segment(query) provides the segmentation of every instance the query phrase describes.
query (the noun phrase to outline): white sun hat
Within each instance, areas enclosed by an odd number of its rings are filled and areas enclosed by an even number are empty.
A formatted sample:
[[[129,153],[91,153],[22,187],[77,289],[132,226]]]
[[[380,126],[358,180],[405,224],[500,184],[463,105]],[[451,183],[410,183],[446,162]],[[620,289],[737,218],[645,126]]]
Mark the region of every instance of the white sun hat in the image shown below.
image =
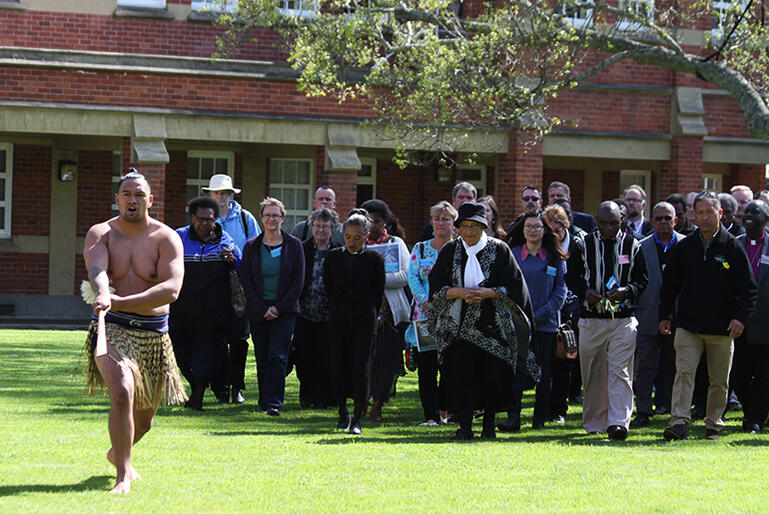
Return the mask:
[[[210,178],[209,187],[202,187],[201,189],[205,191],[231,191],[237,194],[241,192],[241,190],[233,187],[232,180],[230,176],[226,174],[215,174]]]

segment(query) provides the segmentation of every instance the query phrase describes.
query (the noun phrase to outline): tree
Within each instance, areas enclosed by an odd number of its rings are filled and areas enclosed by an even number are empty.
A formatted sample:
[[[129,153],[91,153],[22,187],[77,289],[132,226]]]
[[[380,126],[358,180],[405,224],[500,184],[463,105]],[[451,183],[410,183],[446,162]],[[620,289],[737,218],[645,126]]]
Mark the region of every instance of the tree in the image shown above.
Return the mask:
[[[229,29],[219,43],[223,56],[251,36],[253,27],[267,26],[281,33],[287,46],[291,65],[300,72],[299,88],[312,96],[332,95],[343,101],[363,96],[372,101],[379,120],[396,133],[420,133],[451,148],[446,136],[457,127],[525,128],[540,135],[562,122],[548,113],[548,103],[563,89],[572,88],[621,60],[628,60],[694,75],[730,93],[740,105],[752,136],[769,140],[769,110],[763,98],[769,88],[768,34],[764,14],[765,0],[734,0],[730,7],[715,9],[710,1],[671,0],[672,4],[652,12],[645,0],[624,0],[605,2],[581,0],[547,1],[509,0],[503,4],[485,3],[479,13],[462,13],[462,4],[452,0],[332,0],[311,18],[281,15],[277,0],[241,0],[238,12],[221,20]],[[712,16],[721,31],[698,47],[685,44],[682,29],[697,26],[711,34],[701,21]]]

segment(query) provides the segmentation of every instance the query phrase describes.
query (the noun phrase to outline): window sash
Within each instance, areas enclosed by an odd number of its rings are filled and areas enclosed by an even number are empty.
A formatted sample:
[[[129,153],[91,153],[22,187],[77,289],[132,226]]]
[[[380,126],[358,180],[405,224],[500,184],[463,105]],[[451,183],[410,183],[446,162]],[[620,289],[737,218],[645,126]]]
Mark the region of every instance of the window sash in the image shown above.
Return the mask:
[[[654,19],[654,0],[624,0],[623,5],[625,10],[631,13],[639,16],[643,16],[645,10],[646,20],[651,23]],[[630,20],[622,20],[618,25],[618,30],[647,30],[646,27]]]
[[[186,176],[185,183],[185,211],[187,224],[191,221],[186,205],[192,198],[208,195],[208,192],[202,190],[203,187],[208,187],[211,175],[219,173],[225,173],[231,177],[234,184],[234,153],[223,151],[211,151],[189,150],[187,154],[188,166],[185,172]],[[203,159],[213,159],[211,174],[203,174]],[[189,167],[191,161],[199,161],[197,167],[197,172],[195,177],[189,177]],[[226,160],[225,169],[217,169],[217,160],[221,161]],[[194,193],[190,193],[194,188]]]
[[[121,7],[135,7],[158,8],[166,8],[166,0],[117,0],[117,5]]]
[[[13,173],[12,169],[13,159],[13,145],[10,143],[0,143],[0,156],[4,155],[5,158],[3,167],[4,171],[0,171],[0,179],[4,183],[2,200],[0,200],[0,208],[3,214],[1,219],[2,223],[0,227],[0,238],[11,238],[11,221],[12,199],[12,183]]]
[[[315,176],[314,163],[313,159],[299,159],[275,158],[270,160],[270,172],[269,195],[282,201],[286,208],[286,217],[282,228],[289,232],[297,222],[308,219],[312,211],[312,201],[314,190],[314,182]],[[306,177],[301,177],[300,168],[308,170]],[[306,205],[305,209],[297,208],[297,203]]]
[[[228,0],[223,4],[221,0],[191,0],[191,11],[231,12],[234,12],[237,8],[238,4],[238,0]]]
[[[477,197],[476,199],[486,195],[487,170],[485,165],[463,165],[456,167],[456,183],[463,182],[467,182],[476,187],[477,193]],[[480,172],[478,178],[473,178],[470,174],[474,175],[478,172]]]
[[[592,9],[578,7],[579,4],[588,3],[582,0],[579,0],[575,3],[578,5],[568,6],[562,2],[560,6],[560,11],[570,23],[578,27],[582,27],[591,26],[593,22],[592,14]],[[571,13],[567,12],[571,9]]]

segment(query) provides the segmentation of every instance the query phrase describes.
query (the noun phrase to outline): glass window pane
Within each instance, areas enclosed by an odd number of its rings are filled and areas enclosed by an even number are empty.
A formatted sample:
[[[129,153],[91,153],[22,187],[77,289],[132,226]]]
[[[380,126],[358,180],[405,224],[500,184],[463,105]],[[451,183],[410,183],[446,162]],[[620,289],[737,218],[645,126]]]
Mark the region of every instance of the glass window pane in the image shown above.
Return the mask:
[[[217,158],[215,161],[215,173],[220,174],[227,174],[228,172],[228,160],[226,159],[221,158]]]
[[[213,175],[214,165],[214,158],[201,158],[201,179],[209,179]]]
[[[287,215],[284,221],[282,229],[290,232],[290,231],[296,223],[296,216],[292,215]]]
[[[188,158],[187,177],[189,179],[195,179],[199,178],[199,174],[200,158]]]
[[[362,164],[360,169],[357,173],[358,177],[371,177],[372,175],[372,166],[367,164]]]
[[[283,189],[283,195],[282,202],[283,202],[287,210],[295,210],[295,190],[291,189]]]
[[[121,173],[122,165],[122,155],[118,153],[113,153],[112,172],[113,177],[118,177],[122,176],[122,171]]]
[[[5,224],[5,207],[0,207],[0,230],[4,230],[7,228]]]
[[[300,165],[297,174],[297,183],[306,185],[310,184],[310,174],[309,163],[300,163]]]
[[[296,173],[297,165],[296,161],[284,161],[284,171],[283,184],[296,184]]]
[[[283,194],[283,190],[281,188],[271,187],[270,188],[269,195],[272,197],[282,201]]]
[[[187,202],[192,199],[199,196],[199,186],[193,185],[188,185],[186,188],[186,200]]]
[[[279,184],[283,183],[283,167],[281,161],[272,161],[270,171],[270,182],[272,183]]]
[[[296,210],[309,210],[310,208],[309,191],[305,190],[296,190]]]
[[[6,181],[4,178],[0,178],[0,201],[5,201],[5,189]]]
[[[360,206],[364,202],[373,198],[373,185],[363,185],[359,184],[357,187],[356,205]]]

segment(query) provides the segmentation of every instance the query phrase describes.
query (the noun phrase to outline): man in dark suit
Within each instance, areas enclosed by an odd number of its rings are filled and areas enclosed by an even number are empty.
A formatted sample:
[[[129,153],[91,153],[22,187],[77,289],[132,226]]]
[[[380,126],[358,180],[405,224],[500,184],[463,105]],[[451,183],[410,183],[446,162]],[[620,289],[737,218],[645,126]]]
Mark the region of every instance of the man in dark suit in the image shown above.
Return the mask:
[[[554,181],[550,183],[547,189],[548,195],[548,204],[551,205],[558,199],[563,199],[571,203],[570,189],[568,185],[562,182]],[[589,214],[576,211],[572,211],[572,224],[588,233],[592,232],[597,228],[593,216]]]
[[[654,228],[650,221],[644,218],[647,196],[645,191],[640,185],[631,185],[623,192],[624,200],[628,206],[628,226],[631,230],[643,235],[645,237],[653,232]]]
[[[660,202],[652,209],[652,222],[655,228],[652,234],[641,241],[641,248],[647,268],[648,285],[638,299],[636,317],[638,322],[636,343],[637,355],[637,370],[635,381],[637,416],[630,424],[631,428],[647,427],[654,412],[652,405],[652,394],[661,354],[662,358],[662,387],[655,390],[655,402],[659,408],[661,400],[669,410],[669,406],[675,369],[675,355],[673,347],[673,335],[661,335],[659,331],[659,301],[662,284],[662,274],[671,251],[676,244],[686,236],[673,230],[676,223],[675,207],[667,202]]]
[[[755,200],[748,203],[744,210],[743,221],[746,233],[736,239],[745,247],[754,277],[758,284],[758,297],[755,311],[749,320],[744,333],[735,342],[733,366],[730,382],[743,405],[744,419],[742,426],[744,432],[758,433],[762,430],[769,415],[769,334],[769,319],[765,314],[769,308],[769,231],[765,226],[769,218],[769,206],[761,200]]]
[[[731,234],[735,237],[737,237],[745,233],[745,229],[736,221],[735,216],[738,210],[738,203],[734,196],[728,193],[720,193],[718,197],[722,207],[723,213],[721,221],[722,224],[727,230]]]

